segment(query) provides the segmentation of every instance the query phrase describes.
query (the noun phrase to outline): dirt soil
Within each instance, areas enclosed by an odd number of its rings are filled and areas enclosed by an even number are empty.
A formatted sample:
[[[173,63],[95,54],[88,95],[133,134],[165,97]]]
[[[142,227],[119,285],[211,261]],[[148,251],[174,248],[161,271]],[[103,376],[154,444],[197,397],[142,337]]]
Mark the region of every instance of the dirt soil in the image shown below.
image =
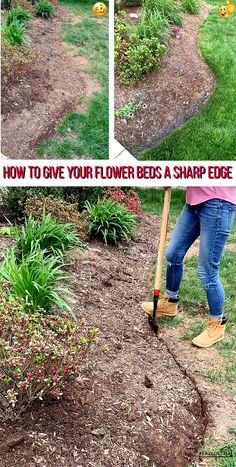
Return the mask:
[[[2,88],[2,151],[5,156],[14,159],[37,159],[36,149],[41,141],[54,136],[58,123],[67,113],[77,107],[82,97],[88,97],[100,89],[98,83],[85,71],[84,66],[80,65],[79,61],[73,60],[66,51],[65,46],[61,41],[61,28],[63,22],[69,14],[64,8],[58,8],[56,16],[50,20],[34,18],[30,25],[31,46],[41,54],[32,69],[21,79],[9,85],[3,83]]]
[[[100,331],[100,346],[105,351],[94,353],[82,375],[68,391],[62,401],[37,403],[24,414],[22,421],[0,424],[0,451],[5,454],[1,459],[1,467],[25,466],[108,467],[167,467],[181,467],[192,459],[204,436],[207,421],[205,403],[192,378],[187,375],[185,366],[181,366],[167,349],[164,334],[158,340],[153,334],[140,308],[140,302],[147,297],[150,287],[151,263],[157,248],[153,238],[153,232],[159,233],[159,217],[146,215],[142,217],[139,235],[136,239],[115,247],[104,245],[94,240],[87,244],[86,253],[82,258],[75,252],[69,257],[67,269],[73,273],[72,289],[77,295],[72,307],[79,317],[85,317],[89,323],[97,325]]]
[[[213,74],[201,55],[198,46],[200,25],[209,12],[210,5],[203,4],[201,15],[184,15],[183,27],[176,37],[170,40],[168,50],[161,62],[160,70],[146,74],[144,78],[134,87],[128,87],[120,86],[116,78],[115,93],[115,109],[120,108],[130,100],[141,101],[145,104],[145,108],[138,111],[132,119],[115,119],[115,134],[118,141],[135,156],[140,156],[141,151],[158,144],[172,132],[198,113],[207,102],[212,92],[215,82]]]

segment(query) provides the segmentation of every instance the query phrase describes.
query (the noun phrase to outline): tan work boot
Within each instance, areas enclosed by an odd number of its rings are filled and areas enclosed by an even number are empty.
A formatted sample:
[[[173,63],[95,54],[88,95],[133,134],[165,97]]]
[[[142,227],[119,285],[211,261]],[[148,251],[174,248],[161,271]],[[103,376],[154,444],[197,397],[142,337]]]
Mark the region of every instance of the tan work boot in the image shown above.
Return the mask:
[[[206,348],[211,346],[215,343],[222,340],[224,338],[225,326],[227,321],[225,317],[222,318],[222,320],[212,317],[209,318],[209,319],[206,327],[201,334],[193,339],[192,342],[194,345],[202,348]]]
[[[167,294],[166,294],[158,300],[157,315],[158,316],[163,316],[174,317],[177,315],[178,303],[178,299],[177,299],[173,301],[169,298]],[[152,316],[153,312],[153,302],[143,302],[141,306],[144,312],[147,314]]]

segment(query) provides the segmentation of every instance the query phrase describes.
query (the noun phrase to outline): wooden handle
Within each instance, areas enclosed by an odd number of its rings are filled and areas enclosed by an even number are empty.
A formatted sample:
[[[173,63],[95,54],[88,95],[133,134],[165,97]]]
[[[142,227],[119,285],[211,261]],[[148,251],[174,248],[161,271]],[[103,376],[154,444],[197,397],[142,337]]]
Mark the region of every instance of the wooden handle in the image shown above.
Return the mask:
[[[155,290],[160,291],[161,279],[162,275],[163,263],[165,249],[166,241],[168,226],[169,211],[170,207],[171,195],[171,188],[167,188],[165,191],[164,204],[163,208],[162,219],[160,237],[158,255],[156,273],[155,281],[155,285],[154,286]]]

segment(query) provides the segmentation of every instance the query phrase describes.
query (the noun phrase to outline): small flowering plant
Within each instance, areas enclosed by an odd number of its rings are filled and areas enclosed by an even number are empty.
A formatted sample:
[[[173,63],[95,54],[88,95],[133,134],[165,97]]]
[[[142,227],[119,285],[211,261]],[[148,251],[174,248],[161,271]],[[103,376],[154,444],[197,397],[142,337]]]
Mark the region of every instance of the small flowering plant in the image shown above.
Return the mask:
[[[105,192],[103,196],[103,200],[106,200],[111,199],[124,206],[135,214],[139,216],[142,212],[141,206],[141,202],[137,193],[133,190],[131,190],[125,191],[118,187],[119,188],[108,188]]]
[[[74,321],[63,319],[59,316],[53,315],[44,315],[43,310],[30,314],[25,312],[23,300],[14,298],[7,285],[2,283],[3,291],[0,296],[0,418],[16,417],[26,409],[33,400],[42,398],[49,394],[59,399],[62,395],[66,381],[80,374],[81,366],[89,351],[91,346],[97,339],[97,328],[90,328],[83,322],[79,325]]]

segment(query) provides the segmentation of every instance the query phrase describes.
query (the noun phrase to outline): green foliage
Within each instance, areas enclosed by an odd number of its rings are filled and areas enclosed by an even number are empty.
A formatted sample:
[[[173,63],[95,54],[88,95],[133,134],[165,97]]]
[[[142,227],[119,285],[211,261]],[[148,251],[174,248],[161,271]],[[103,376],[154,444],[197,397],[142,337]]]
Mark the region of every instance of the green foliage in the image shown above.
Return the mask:
[[[182,0],[182,8],[184,12],[192,14],[199,14],[201,6],[199,0]]]
[[[64,253],[72,249],[76,246],[82,246],[77,233],[76,233],[74,225],[70,223],[60,223],[49,214],[43,213],[42,220],[35,220],[31,214],[27,220],[26,220],[24,225],[18,230],[14,236],[16,241],[17,255],[20,260],[30,254],[33,248],[36,246],[43,250],[46,254],[51,256],[53,255],[62,257]]]
[[[40,16],[46,19],[53,17],[56,11],[56,7],[46,0],[38,0],[35,6],[36,15]]]
[[[0,319],[1,323],[0,336],[0,419],[16,418],[36,399],[42,400],[47,394],[58,399],[62,396],[65,384],[72,378],[77,377],[81,371],[81,366],[88,354],[92,343],[96,342],[97,329],[88,327],[85,322],[79,323],[53,315],[47,316],[38,312],[31,314],[23,312],[24,304],[22,299],[12,297],[11,289],[5,284],[0,296]]]
[[[151,12],[156,12],[156,11],[162,16],[167,19],[170,24],[174,24],[180,26],[181,26],[182,22],[181,11],[179,4],[174,0],[145,0],[145,10]]]
[[[142,6],[143,1],[141,0],[121,0],[120,2],[122,6],[137,7]]]
[[[16,45],[20,46],[24,45],[28,46],[30,41],[29,36],[25,35],[26,29],[25,25],[17,20],[13,20],[10,24],[5,24],[2,29],[3,37],[5,41],[9,42],[9,44],[14,46]]]
[[[150,38],[155,37],[161,42],[165,42],[168,40],[171,30],[170,23],[166,17],[163,13],[156,9],[152,10],[144,6],[142,14],[141,19],[138,25],[138,33],[141,38]]]
[[[115,244],[121,240],[125,240],[134,237],[137,226],[136,216],[133,213],[123,206],[112,200],[107,200],[103,201],[99,200],[96,205],[92,205],[88,202],[85,204],[89,213],[89,233],[91,236],[101,238],[106,244],[111,243]]]
[[[11,7],[11,0],[2,0],[1,3],[1,8],[4,9],[10,9]]]
[[[136,81],[142,78],[145,73],[158,67],[158,63],[162,54],[163,54],[166,48],[164,44],[162,44],[155,38],[143,38],[139,36],[137,32],[130,33],[129,27],[126,22],[126,18],[122,15],[116,15],[115,24],[115,56],[116,70],[121,84],[127,85],[132,84]]]
[[[132,100],[129,101],[129,102],[121,107],[115,111],[115,117],[119,118],[123,118],[127,119],[132,118],[137,111],[143,106],[143,102],[139,101],[139,102]]]
[[[27,216],[32,215],[33,219],[42,220],[45,214],[51,214],[54,219],[61,223],[68,223],[72,224],[74,230],[76,230],[81,238],[85,238],[87,233],[88,227],[88,222],[86,210],[81,213],[78,210],[76,204],[68,203],[63,199],[58,198],[54,198],[51,196],[45,197],[41,196],[31,195],[28,199],[26,203],[25,212]]]
[[[23,24],[28,22],[32,15],[31,15],[30,11],[20,6],[18,6],[16,7],[11,9],[8,13],[6,19],[6,24],[9,25],[13,22],[16,21],[18,21]]]
[[[96,204],[103,191],[102,187],[97,187],[89,186],[87,187],[64,187],[63,190],[63,197],[67,202],[76,204],[79,211],[83,211],[85,209],[85,205],[86,201],[88,201],[92,204]]]
[[[2,77],[3,81],[8,83],[22,77],[25,73],[29,71],[37,59],[39,54],[28,47],[24,46],[11,45],[3,36],[1,47],[1,57]]]
[[[62,286],[60,282],[65,280],[68,276],[62,269],[61,257],[53,256],[47,256],[45,251],[38,248],[34,243],[28,256],[23,256],[20,263],[15,249],[10,249],[6,252],[4,261],[0,264],[0,278],[8,283],[12,285],[12,291],[13,297],[18,297],[24,300],[24,307],[26,311],[33,313],[38,310],[42,309],[47,313],[54,311],[55,307],[63,311],[72,311],[69,305],[69,293],[67,289]]]

